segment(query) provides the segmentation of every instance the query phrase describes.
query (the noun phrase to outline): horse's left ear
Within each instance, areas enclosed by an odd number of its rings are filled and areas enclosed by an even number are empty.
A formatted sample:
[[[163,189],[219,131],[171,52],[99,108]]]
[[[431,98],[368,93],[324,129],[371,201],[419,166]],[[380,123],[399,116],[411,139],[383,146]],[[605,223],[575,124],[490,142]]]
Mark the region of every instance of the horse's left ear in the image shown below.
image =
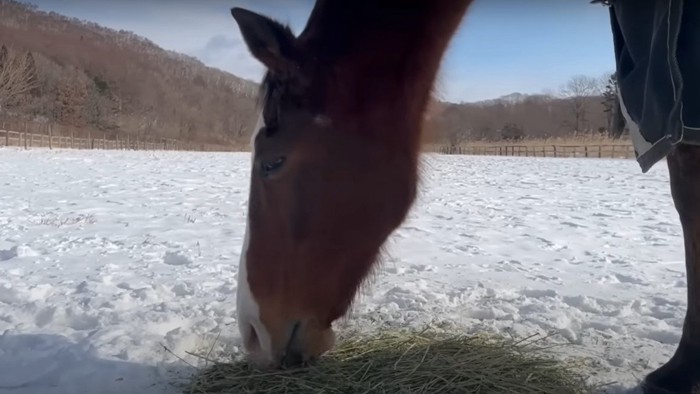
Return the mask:
[[[238,25],[244,40],[251,54],[268,68],[272,72],[281,76],[287,75],[295,70],[296,50],[296,38],[289,28],[267,17],[242,8],[235,7],[230,10]]]

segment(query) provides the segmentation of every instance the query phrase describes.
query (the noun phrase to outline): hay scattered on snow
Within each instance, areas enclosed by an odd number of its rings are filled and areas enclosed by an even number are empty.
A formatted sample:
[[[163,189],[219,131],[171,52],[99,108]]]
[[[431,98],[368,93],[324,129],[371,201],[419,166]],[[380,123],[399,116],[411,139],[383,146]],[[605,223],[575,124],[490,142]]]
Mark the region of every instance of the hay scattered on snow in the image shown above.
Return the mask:
[[[452,336],[424,331],[416,333],[403,331],[349,337],[311,366],[285,370],[263,371],[254,369],[244,362],[230,363],[218,363],[201,371],[195,378],[186,392],[193,394],[234,393],[416,393],[543,393],[570,394],[589,393],[593,390],[584,382],[584,377],[575,372],[575,367],[547,357],[531,342],[510,342],[483,337]]]

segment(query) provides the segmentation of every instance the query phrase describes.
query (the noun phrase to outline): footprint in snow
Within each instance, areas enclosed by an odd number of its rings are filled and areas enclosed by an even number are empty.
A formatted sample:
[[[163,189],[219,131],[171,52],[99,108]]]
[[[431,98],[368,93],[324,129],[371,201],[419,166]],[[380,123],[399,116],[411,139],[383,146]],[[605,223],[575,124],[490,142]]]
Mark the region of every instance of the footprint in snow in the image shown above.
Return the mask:
[[[17,246],[15,246],[11,248],[6,250],[0,250],[0,261],[6,261],[18,256],[17,250]]]
[[[0,261],[7,261],[12,259],[16,257],[30,257],[39,256],[39,253],[35,251],[29,247],[25,245],[15,245],[8,249],[0,249]]]
[[[192,261],[186,257],[176,252],[166,252],[163,258],[164,264],[176,266],[188,265],[192,263]]]

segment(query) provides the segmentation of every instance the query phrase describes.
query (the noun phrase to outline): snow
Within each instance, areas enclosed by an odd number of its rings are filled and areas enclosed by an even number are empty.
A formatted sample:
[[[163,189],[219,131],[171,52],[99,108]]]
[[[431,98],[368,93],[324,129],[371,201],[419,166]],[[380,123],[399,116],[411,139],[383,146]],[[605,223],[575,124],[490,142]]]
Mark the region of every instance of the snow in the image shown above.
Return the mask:
[[[247,153],[138,152],[126,151],[17,150],[0,148],[0,392],[28,394],[89,393],[176,393],[200,360],[186,352],[207,353],[219,358],[241,353],[235,317],[237,264],[244,233],[250,159]],[[384,261],[347,318],[338,323],[339,329],[420,326],[430,323],[469,333],[488,332],[524,337],[536,333],[549,336],[562,356],[587,356],[592,382],[617,382],[605,389],[615,393],[633,388],[644,375],[670,358],[679,339],[686,305],[682,234],[670,194],[666,164],[660,163],[645,175],[633,160],[530,158],[426,155],[421,194],[407,221],[391,238]]]

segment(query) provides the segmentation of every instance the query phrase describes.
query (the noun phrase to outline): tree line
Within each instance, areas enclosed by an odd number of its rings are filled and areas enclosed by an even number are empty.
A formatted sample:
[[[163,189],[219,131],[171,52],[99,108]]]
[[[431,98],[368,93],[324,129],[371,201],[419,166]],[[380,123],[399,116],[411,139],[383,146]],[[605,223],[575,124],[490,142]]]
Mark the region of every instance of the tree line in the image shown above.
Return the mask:
[[[0,122],[17,128],[22,124],[42,125],[55,124],[62,125],[79,135],[100,132],[112,137],[116,134],[128,134],[133,138],[147,139],[151,137],[173,138],[186,141],[227,144],[246,144],[256,121],[255,104],[258,85],[217,69],[208,67],[191,57],[161,49],[150,41],[131,32],[108,29],[93,23],[42,11],[33,6],[13,0],[0,0]],[[450,103],[437,100],[431,103],[425,125],[427,142],[455,145],[471,140],[516,140],[524,138],[546,138],[596,134],[619,137],[623,129],[617,101],[615,76],[610,74],[601,77],[575,75],[555,93],[531,95],[515,94],[476,103]]]
[[[458,145],[467,141],[489,141],[510,140],[515,141],[526,138],[534,138],[538,139],[574,137],[584,135],[597,135],[620,139],[626,132],[620,113],[617,95],[617,85],[614,72],[600,77],[581,75],[572,76],[556,93],[526,95],[517,93],[496,99],[472,103],[438,103],[429,114],[426,124],[427,138],[430,142],[443,144]]]

